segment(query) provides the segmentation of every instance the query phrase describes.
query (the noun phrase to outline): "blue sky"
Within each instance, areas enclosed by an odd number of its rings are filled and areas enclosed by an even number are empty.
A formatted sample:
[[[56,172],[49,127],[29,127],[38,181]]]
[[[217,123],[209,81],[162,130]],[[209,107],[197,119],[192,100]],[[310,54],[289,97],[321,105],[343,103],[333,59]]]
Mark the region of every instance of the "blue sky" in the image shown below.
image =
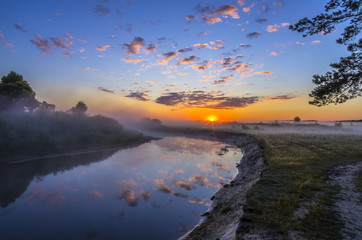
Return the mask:
[[[322,74],[330,69],[329,63],[338,61],[340,56],[347,55],[346,49],[335,42],[343,28],[339,27],[329,35],[317,35],[305,38],[299,33],[290,31],[287,27],[304,17],[313,17],[323,11],[324,1],[261,0],[257,1],[189,1],[182,0],[162,1],[116,1],[112,0],[84,1],[47,1],[3,0],[0,4],[0,74],[4,75],[13,70],[23,75],[36,92],[39,99],[54,103],[61,110],[67,109],[79,99],[85,100],[92,111],[112,115],[127,114],[140,116],[149,115],[162,118],[174,113],[181,119],[199,119],[192,114],[180,115],[190,111],[215,111],[232,116],[227,120],[258,120],[257,114],[252,118],[253,110],[263,111],[260,104],[273,105],[272,109],[296,109],[309,118],[321,119],[316,108],[308,105],[308,93],[314,88],[311,78],[313,74]],[[322,110],[329,112],[329,118],[342,114],[352,118],[361,117],[345,111],[362,106],[359,99],[349,102],[345,107],[331,106]],[[282,110],[274,118],[289,118]],[[249,117],[242,117],[246,111]]]

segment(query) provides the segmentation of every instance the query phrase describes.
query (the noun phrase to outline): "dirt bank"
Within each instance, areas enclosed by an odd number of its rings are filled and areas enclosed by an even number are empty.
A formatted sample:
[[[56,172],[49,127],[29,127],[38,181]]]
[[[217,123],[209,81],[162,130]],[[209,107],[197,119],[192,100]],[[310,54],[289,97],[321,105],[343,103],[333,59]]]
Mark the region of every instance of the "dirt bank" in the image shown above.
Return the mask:
[[[335,203],[334,208],[339,214],[344,223],[344,227],[342,229],[342,233],[343,239],[362,239],[362,194],[356,191],[355,186],[356,178],[362,174],[362,162],[357,162],[359,163],[344,166],[340,166],[332,170],[330,178],[329,184],[341,186],[342,190],[337,194]]]
[[[236,238],[236,232],[240,219],[243,214],[243,205],[245,202],[247,192],[260,178],[265,162],[262,149],[258,142],[243,135],[237,137],[232,135],[226,136],[219,136],[219,140],[223,142],[235,142],[236,138],[239,142],[242,138],[244,141],[243,152],[243,156],[238,165],[237,164],[238,173],[233,180],[218,191],[211,197],[212,203],[210,209],[203,215],[204,217],[199,225],[198,225],[191,231],[179,239],[206,239],[210,240],[214,239],[227,240]]]

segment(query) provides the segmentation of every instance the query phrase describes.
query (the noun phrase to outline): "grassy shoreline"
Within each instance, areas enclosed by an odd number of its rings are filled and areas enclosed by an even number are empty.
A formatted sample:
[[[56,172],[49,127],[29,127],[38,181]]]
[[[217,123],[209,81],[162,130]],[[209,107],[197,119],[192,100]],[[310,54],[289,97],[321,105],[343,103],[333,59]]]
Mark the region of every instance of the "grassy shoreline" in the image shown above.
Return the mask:
[[[246,234],[265,231],[274,232],[282,238],[289,238],[293,235],[310,239],[342,239],[341,229],[343,225],[337,212],[333,210],[332,206],[340,189],[327,183],[331,169],[339,166],[354,163],[362,160],[362,137],[355,135],[318,135],[302,134],[265,134],[256,136],[264,146],[267,165],[259,182],[254,185],[248,193],[243,216],[240,223],[237,238],[241,239]],[[361,177],[356,184],[360,186]]]

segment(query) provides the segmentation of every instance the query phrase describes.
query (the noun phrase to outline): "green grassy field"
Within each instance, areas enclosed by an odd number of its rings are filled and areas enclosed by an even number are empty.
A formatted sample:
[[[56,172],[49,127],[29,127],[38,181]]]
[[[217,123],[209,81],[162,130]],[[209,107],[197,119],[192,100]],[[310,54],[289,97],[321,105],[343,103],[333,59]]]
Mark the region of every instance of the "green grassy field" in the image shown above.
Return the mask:
[[[354,135],[317,135],[299,133],[301,134],[260,134],[256,136],[264,147],[267,163],[260,181],[256,183],[248,193],[242,221],[249,226],[245,232],[254,232],[258,230],[270,230],[275,231],[287,239],[291,231],[296,231],[299,235],[308,239],[342,239],[341,232],[342,223],[337,212],[332,209],[336,194],[341,189],[327,184],[330,170],[337,166],[362,161],[362,136]],[[362,178],[360,175],[356,182],[356,189],[362,191]],[[239,233],[238,238],[243,237],[243,232]]]

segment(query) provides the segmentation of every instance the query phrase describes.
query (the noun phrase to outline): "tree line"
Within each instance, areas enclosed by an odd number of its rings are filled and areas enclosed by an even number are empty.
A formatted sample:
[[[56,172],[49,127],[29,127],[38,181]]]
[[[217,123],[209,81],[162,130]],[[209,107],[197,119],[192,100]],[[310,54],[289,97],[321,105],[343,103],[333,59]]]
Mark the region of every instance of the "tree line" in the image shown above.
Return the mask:
[[[33,90],[28,82],[24,79],[22,75],[15,72],[11,71],[8,75],[2,76],[0,84],[0,112],[55,112],[55,105],[48,103],[45,101],[40,102],[35,98],[36,94]],[[88,108],[84,101],[80,101],[66,112],[77,114],[84,114]]]

